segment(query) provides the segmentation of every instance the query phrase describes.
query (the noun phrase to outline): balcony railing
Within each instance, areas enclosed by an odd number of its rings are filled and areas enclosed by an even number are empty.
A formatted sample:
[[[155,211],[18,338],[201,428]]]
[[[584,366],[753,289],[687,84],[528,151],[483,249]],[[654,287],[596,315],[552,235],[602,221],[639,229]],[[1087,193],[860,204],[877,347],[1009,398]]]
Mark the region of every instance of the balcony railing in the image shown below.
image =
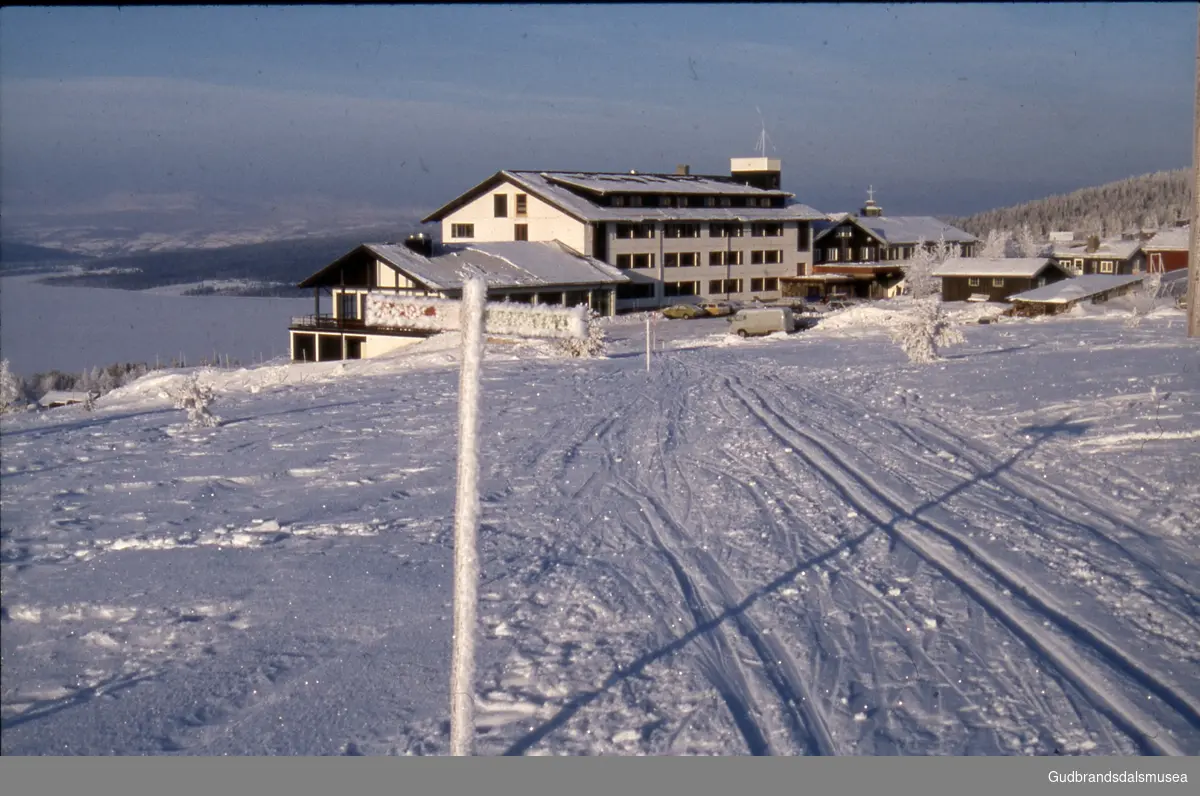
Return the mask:
[[[295,330],[306,330],[340,332],[352,332],[376,334],[395,334],[407,336],[431,336],[437,332],[404,327],[369,325],[360,319],[351,319],[322,314],[318,315],[292,316],[289,328]]]

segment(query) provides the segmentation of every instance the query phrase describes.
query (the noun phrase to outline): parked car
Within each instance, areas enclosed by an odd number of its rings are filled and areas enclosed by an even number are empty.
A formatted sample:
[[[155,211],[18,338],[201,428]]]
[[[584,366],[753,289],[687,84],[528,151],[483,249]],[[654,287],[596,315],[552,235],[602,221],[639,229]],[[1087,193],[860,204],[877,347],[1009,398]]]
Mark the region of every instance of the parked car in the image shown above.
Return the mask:
[[[692,304],[677,304],[663,310],[663,316],[670,319],[690,319],[705,316],[708,314],[702,309]]]
[[[792,311],[785,307],[774,307],[774,308],[740,309],[727,320],[730,324],[730,333],[734,333],[744,338],[749,336],[766,335],[781,331],[791,333],[795,331],[795,321]]]
[[[699,308],[705,311],[708,315],[720,317],[730,315],[735,312],[735,308],[730,302],[724,301],[706,301],[699,304]]]

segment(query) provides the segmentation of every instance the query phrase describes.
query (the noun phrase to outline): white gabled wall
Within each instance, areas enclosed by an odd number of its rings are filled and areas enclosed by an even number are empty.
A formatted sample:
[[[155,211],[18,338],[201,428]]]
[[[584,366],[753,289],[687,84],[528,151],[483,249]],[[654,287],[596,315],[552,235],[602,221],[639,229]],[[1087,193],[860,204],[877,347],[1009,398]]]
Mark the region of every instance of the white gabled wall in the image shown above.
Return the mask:
[[[527,224],[529,241],[559,241],[582,253],[587,253],[586,225],[531,194],[527,194],[527,213],[523,216],[516,215],[516,196],[526,191],[507,181],[503,181],[494,188],[450,214],[442,220],[442,240],[447,243],[515,241],[514,225]],[[507,217],[495,218],[493,196],[499,193],[507,196]],[[470,238],[454,237],[451,233],[455,224],[474,224],[474,236]]]

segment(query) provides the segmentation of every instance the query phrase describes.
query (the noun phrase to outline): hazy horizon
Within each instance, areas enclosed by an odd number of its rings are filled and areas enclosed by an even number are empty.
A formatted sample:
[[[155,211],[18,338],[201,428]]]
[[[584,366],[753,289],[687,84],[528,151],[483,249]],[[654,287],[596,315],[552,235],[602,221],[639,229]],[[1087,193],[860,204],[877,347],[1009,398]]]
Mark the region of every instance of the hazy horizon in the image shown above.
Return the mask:
[[[342,219],[428,212],[500,169],[671,171],[680,162],[700,173],[728,173],[729,157],[753,155],[764,124],[768,155],[782,159],[784,189],[825,212],[859,208],[870,184],[888,213],[963,215],[1141,174],[1190,166],[1197,12],[1195,4],[911,5],[490,6],[476,7],[6,8],[0,11],[0,203],[10,224],[29,217],[115,217],[123,213],[178,214],[194,219]]]

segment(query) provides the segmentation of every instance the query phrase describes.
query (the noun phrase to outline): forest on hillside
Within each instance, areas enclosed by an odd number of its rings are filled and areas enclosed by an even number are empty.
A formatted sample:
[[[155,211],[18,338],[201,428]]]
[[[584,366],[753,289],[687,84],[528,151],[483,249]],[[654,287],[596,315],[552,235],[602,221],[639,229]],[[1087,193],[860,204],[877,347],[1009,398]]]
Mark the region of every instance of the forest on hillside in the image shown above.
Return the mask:
[[[1051,231],[1072,231],[1085,235],[1115,236],[1128,231],[1173,226],[1177,220],[1189,221],[1191,214],[1191,169],[1180,169],[1137,176],[1098,186],[963,217],[948,219],[949,223],[982,238],[991,230],[1016,233],[1027,225],[1038,239],[1045,240]]]

